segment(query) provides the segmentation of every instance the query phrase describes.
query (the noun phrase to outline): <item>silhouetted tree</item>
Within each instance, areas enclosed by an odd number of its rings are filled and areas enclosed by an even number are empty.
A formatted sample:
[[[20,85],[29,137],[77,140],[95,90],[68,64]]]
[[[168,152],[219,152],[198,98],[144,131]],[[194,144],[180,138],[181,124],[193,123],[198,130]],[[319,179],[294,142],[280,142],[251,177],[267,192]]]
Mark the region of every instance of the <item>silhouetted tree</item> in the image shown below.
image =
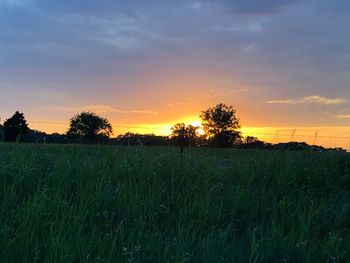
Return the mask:
[[[232,106],[228,106],[221,103],[212,108],[207,109],[201,113],[200,117],[202,121],[203,128],[206,134],[209,141],[218,147],[231,147],[239,143],[241,139],[240,131],[239,133],[238,129],[240,128],[240,122],[236,115],[236,110]]]
[[[103,141],[109,138],[113,131],[111,125],[108,120],[99,116],[94,113],[90,112],[83,112],[73,117],[70,121],[70,127],[67,133],[68,138],[72,139],[77,142],[90,143],[95,143]]]
[[[197,142],[198,134],[198,127],[195,127],[191,125],[187,125],[183,123],[176,123],[171,129],[172,133],[171,135],[171,139],[178,145],[186,147],[189,146],[195,146]]]
[[[3,125],[0,124],[0,142],[2,142],[4,140],[3,135]]]
[[[46,139],[46,143],[50,143],[51,145],[51,143],[60,144],[64,144],[68,143],[67,136],[65,134],[53,133],[48,135],[47,135]]]
[[[45,143],[46,141],[46,137],[48,136],[45,132],[37,131],[39,130],[34,130],[30,129],[28,133],[23,137],[23,141],[25,142],[32,143]]]
[[[30,131],[24,136],[23,137],[23,142],[34,143],[43,143],[54,144],[52,143],[60,144],[64,144],[68,143],[67,136],[64,134],[60,134],[56,133],[48,134],[44,132],[30,129]],[[1,137],[1,133],[0,135]]]
[[[246,136],[248,137],[245,137],[244,142],[246,144],[252,144],[260,141],[259,140],[257,137],[250,136]]]
[[[162,136],[158,136],[154,134],[140,134],[128,132],[128,133],[123,134],[118,136],[117,138],[109,140],[111,141],[109,142],[113,144],[124,145],[135,145],[154,146],[164,146],[169,144],[168,139],[168,137]]]
[[[252,136],[249,136],[245,137],[241,145],[240,144],[240,148],[247,149],[263,149],[267,146],[265,142],[261,141],[257,138]]]
[[[23,113],[19,113],[17,110],[14,115],[10,118],[5,121],[3,126],[4,132],[4,141],[7,142],[13,142],[17,141],[22,142],[25,135],[28,134],[29,130],[28,126]]]

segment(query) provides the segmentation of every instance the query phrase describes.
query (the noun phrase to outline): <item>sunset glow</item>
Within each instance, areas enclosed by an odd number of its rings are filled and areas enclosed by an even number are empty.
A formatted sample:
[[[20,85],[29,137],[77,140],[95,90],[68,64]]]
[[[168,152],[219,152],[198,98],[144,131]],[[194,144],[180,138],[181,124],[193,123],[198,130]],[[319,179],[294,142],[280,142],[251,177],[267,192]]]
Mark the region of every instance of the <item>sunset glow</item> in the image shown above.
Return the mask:
[[[2,122],[17,110],[24,112],[31,128],[47,132],[66,133],[71,116],[84,111],[94,112],[108,119],[114,126],[114,136],[127,132],[169,135],[174,124],[181,122],[201,127],[199,116],[202,111],[221,102],[234,106],[241,121],[243,135],[253,135],[269,142],[285,141],[291,139],[313,142],[324,145],[348,147],[347,138],[350,134],[350,109],[349,76],[350,67],[348,37],[349,12],[343,12],[349,6],[341,1],[314,0],[304,1],[203,1],[181,0],[177,2],[152,0],[148,1],[100,1],[98,7],[91,1],[73,1],[63,0],[56,3],[44,0],[0,0],[1,33],[0,38],[0,115]],[[313,139],[313,134],[320,129],[326,138]],[[285,135],[279,130],[287,130]]]

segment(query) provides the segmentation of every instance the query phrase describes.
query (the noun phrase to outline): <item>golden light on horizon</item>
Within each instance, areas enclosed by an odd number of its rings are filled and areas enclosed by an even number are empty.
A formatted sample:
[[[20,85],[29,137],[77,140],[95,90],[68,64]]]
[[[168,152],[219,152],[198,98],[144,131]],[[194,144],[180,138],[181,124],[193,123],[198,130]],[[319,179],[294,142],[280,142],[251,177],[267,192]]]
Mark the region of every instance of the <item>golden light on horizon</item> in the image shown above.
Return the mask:
[[[257,137],[260,140],[267,142],[274,143],[294,141],[303,142],[320,145],[326,147],[342,147],[345,149],[350,149],[350,126],[345,126],[343,127],[242,127],[240,130],[244,137],[249,136]],[[170,122],[162,123],[124,123],[124,124],[113,122],[114,137],[128,132],[144,134],[153,134],[163,136],[169,136],[171,133],[171,127],[177,123],[184,123],[187,125],[192,125],[199,128],[199,134],[204,134],[202,127],[200,118],[192,115],[192,116],[181,118]],[[29,121],[30,128],[43,131],[50,133],[57,132],[62,134],[66,132],[69,124],[64,122],[41,122]],[[319,131],[317,135],[315,131]]]
[[[171,122],[163,123],[159,123],[147,124],[141,123],[133,125],[128,124],[122,125],[113,125],[115,133],[115,135],[119,135],[124,133],[126,132],[130,132],[146,134],[154,134],[162,136],[168,136],[172,134],[171,128],[177,123],[183,123],[187,125],[191,125],[195,127],[198,127],[198,133],[203,136],[204,132],[204,131],[202,127],[200,118],[191,116],[189,117],[181,118],[177,120]]]

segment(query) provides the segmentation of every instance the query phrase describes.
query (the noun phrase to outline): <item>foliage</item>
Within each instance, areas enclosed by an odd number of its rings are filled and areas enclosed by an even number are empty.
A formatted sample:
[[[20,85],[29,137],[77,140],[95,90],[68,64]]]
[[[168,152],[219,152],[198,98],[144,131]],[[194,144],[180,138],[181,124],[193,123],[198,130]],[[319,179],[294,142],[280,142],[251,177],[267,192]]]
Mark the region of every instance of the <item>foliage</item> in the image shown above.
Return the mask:
[[[120,135],[116,138],[115,139],[111,139],[110,142],[111,144],[122,145],[135,145],[154,146],[164,146],[169,144],[168,139],[167,137],[163,136],[159,136],[152,134],[142,134],[132,133],[128,132],[128,133]]]
[[[0,142],[2,142],[4,138],[3,137],[3,125],[0,124]]]
[[[108,120],[99,116],[94,113],[90,112],[83,112],[73,117],[70,121],[70,127],[67,133],[67,136],[75,141],[79,142],[92,143],[96,143],[102,141],[106,138],[109,138],[113,131],[111,125]]]
[[[68,143],[67,135],[55,133],[49,134],[36,130],[30,130],[28,134],[24,136],[23,141],[29,143],[49,143],[64,144]]]
[[[198,133],[198,127],[195,127],[191,125],[187,125],[183,123],[176,123],[171,129],[172,132],[171,137],[172,141],[174,141],[177,145],[190,146],[196,146],[197,144],[197,140],[199,136]]]
[[[19,142],[23,141],[23,138],[27,133],[28,135],[29,129],[23,113],[19,113],[17,110],[14,115],[10,118],[5,121],[3,126],[4,132],[4,141],[8,142],[12,142],[19,141]]]
[[[251,144],[259,142],[259,139],[255,137],[249,136],[247,136],[244,141],[246,144]]]
[[[202,121],[203,128],[206,133],[208,138],[215,146],[220,147],[231,147],[239,143],[241,138],[240,133],[238,130],[240,127],[240,122],[236,115],[236,111],[232,106],[228,106],[224,104],[220,103],[214,107],[206,110],[201,113],[200,117]]]
[[[349,188],[350,184],[350,156],[344,153],[292,152],[189,148],[182,159],[176,148],[91,146],[71,145],[28,145],[2,144],[0,148],[0,207],[0,262],[28,262],[191,262],[198,263],[241,262],[350,262]]]
[[[239,145],[239,148],[250,149],[272,149],[272,145],[259,140],[258,138],[250,136],[248,136],[243,139],[242,144]]]

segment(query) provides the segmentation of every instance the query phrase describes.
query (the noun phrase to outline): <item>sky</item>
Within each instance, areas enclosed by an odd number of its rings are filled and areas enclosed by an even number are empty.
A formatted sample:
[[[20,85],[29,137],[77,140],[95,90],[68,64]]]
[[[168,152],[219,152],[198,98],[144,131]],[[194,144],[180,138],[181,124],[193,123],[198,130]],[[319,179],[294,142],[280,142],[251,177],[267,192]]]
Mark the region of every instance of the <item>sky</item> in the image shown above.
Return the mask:
[[[23,111],[31,127],[49,132],[65,132],[70,118],[81,111],[93,111],[113,122],[115,135],[127,130],[165,134],[175,122],[199,123],[200,112],[221,102],[234,106],[245,130],[257,134],[269,133],[276,140],[280,140],[280,130],[286,132],[285,140],[296,128],[299,135],[306,134],[314,140],[313,136],[319,128],[325,136],[350,137],[350,90],[349,86],[350,70],[350,2],[346,0],[121,0],[0,0],[0,116],[3,120],[10,117],[16,110]],[[349,143],[350,139],[341,143]]]

